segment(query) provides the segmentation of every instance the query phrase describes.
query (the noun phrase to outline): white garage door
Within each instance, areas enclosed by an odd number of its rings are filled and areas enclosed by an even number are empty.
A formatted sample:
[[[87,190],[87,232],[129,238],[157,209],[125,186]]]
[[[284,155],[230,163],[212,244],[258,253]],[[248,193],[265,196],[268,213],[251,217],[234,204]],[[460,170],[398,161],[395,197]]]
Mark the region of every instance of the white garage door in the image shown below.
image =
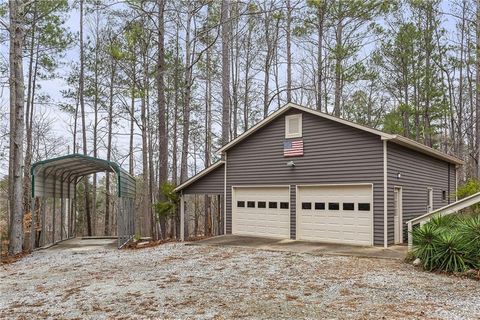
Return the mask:
[[[237,235],[260,236],[275,238],[288,239],[290,235],[290,214],[289,187],[234,187],[232,200],[232,233]]]
[[[342,243],[360,245],[373,245],[373,218],[372,185],[343,185],[341,186],[299,186],[297,198],[297,239],[327,242],[334,243]]]

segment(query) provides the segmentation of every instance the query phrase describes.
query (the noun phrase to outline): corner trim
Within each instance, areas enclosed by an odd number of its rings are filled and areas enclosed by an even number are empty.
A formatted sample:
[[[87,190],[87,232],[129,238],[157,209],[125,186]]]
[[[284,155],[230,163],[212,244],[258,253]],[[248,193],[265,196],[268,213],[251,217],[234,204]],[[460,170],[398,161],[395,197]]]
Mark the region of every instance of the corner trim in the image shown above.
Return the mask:
[[[224,201],[223,207],[224,223],[224,230],[223,234],[226,235],[227,233],[227,186],[227,153],[225,150],[224,155]],[[233,219],[232,221],[232,229],[233,227]],[[233,207],[232,210],[233,212]]]
[[[387,167],[388,163],[387,154],[387,140],[383,140],[383,169],[384,191],[384,225],[384,247],[387,248],[388,246],[388,171]]]

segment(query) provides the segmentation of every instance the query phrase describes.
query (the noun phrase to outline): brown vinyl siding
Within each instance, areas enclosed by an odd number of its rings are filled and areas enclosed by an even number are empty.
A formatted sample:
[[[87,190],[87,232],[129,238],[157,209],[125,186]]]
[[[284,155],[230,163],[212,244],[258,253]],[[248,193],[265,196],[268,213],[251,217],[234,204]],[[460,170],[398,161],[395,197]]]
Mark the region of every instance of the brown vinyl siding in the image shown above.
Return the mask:
[[[449,203],[455,202],[456,200],[456,178],[457,170],[455,165],[454,164],[450,164],[450,189],[448,197]]]
[[[195,181],[184,189],[181,191],[185,194],[222,194],[223,196],[224,190],[224,171],[225,165],[220,165],[220,166],[199,179]]]
[[[450,191],[449,188],[449,182],[454,176],[455,166],[446,162],[442,161],[393,143],[387,143],[388,175],[388,241],[391,245],[394,241],[394,186],[402,187],[403,203],[403,219],[404,241],[406,238],[406,227],[405,222],[427,212],[427,188],[431,187],[433,190],[433,201],[434,210],[448,204],[448,194],[446,200],[442,200],[442,191],[449,193],[454,192],[455,186],[455,181],[450,181]],[[401,173],[401,179],[397,178],[398,173]]]
[[[293,109],[287,112],[228,150],[227,155],[228,167],[227,172],[226,225],[227,233],[231,233],[232,228],[231,221],[232,210],[231,203],[231,195],[232,186],[245,185],[286,185],[372,183],[374,187],[374,243],[378,245],[383,244],[383,145],[379,136],[301,111]],[[303,125],[304,156],[287,158],[283,157],[283,142],[285,138],[285,115],[302,113]],[[287,167],[286,163],[292,159],[296,164],[295,168]],[[295,234],[295,228],[291,229],[291,235]]]

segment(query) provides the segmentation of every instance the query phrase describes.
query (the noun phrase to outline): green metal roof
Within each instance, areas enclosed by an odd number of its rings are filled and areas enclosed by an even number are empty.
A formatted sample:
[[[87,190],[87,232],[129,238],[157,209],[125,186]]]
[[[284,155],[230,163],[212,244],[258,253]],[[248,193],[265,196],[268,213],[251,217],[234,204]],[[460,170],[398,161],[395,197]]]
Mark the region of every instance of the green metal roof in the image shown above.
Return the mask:
[[[122,197],[135,198],[136,186],[135,178],[126,171],[120,167],[117,163],[98,158],[87,156],[80,154],[71,154],[69,155],[39,161],[33,164],[31,168],[32,190],[32,197],[39,196],[51,196],[56,195],[60,192],[67,192],[71,183],[76,181],[80,177],[99,172],[116,172],[118,182],[117,184],[118,188],[117,193],[118,197]],[[57,186],[61,186],[59,191],[55,190]],[[66,185],[66,191],[64,186]]]

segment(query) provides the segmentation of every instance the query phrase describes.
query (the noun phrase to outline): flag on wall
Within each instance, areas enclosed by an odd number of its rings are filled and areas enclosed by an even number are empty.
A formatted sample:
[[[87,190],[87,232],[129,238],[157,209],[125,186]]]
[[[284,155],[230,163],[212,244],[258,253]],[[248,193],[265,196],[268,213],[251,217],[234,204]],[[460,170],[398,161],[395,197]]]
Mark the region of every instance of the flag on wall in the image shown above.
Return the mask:
[[[284,157],[299,156],[303,156],[303,139],[299,139],[297,140],[285,140],[284,143]]]

